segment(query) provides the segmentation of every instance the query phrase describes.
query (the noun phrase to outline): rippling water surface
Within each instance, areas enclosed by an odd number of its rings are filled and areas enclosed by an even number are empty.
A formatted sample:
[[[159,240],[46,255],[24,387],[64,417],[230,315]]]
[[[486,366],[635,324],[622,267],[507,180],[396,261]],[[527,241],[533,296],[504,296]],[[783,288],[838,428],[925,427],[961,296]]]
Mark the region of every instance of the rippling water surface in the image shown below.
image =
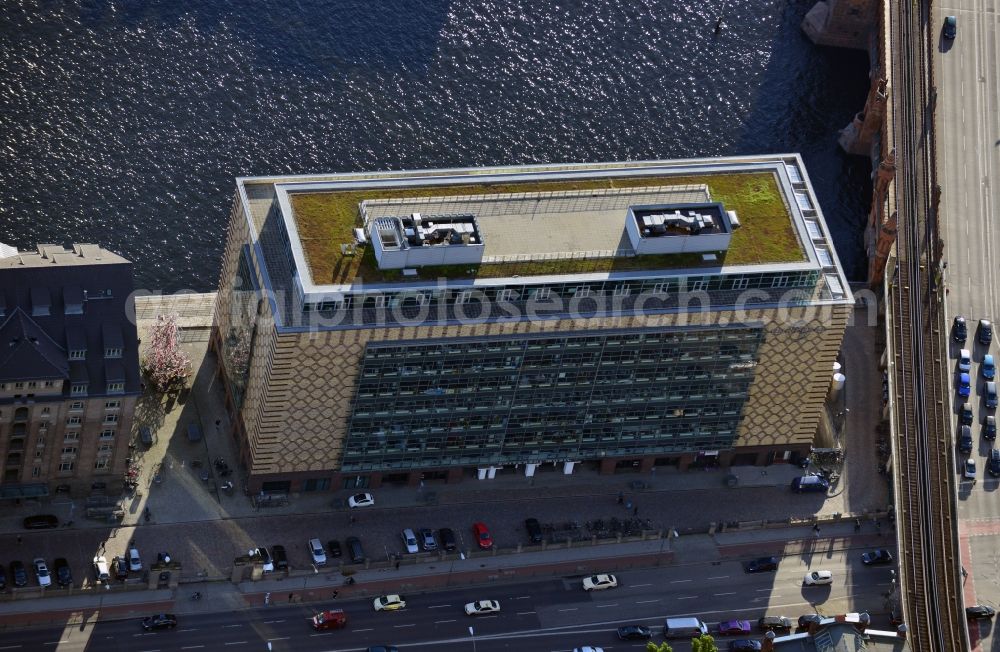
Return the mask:
[[[26,249],[38,242],[95,241],[136,261],[138,286],[168,290],[213,288],[236,176],[545,162],[672,158],[780,152],[802,152],[849,275],[864,277],[861,230],[869,200],[868,161],[844,156],[836,147],[836,134],[862,106],[867,89],[867,59],[863,53],[816,48],[798,28],[813,0],[709,0],[681,2],[642,0],[299,0],[295,2],[240,1],[4,0],[0,14],[0,240]],[[727,27],[717,36],[713,30],[718,11],[724,12]]]

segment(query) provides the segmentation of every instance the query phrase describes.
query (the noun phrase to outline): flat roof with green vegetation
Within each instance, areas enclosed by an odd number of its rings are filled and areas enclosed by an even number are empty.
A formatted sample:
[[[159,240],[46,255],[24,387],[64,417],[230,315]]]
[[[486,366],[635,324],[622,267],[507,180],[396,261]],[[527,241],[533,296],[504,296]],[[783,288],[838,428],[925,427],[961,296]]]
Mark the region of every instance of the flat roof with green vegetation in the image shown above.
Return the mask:
[[[360,254],[342,253],[341,244],[354,242],[354,229],[362,226],[359,209],[362,200],[397,199],[521,193],[703,185],[707,186],[712,201],[721,202],[727,210],[736,211],[741,227],[734,230],[729,250],[717,253],[717,260],[705,261],[701,253],[643,255],[624,257],[505,262],[470,265],[428,266],[417,268],[418,275],[404,280],[499,278],[565,274],[638,271],[731,265],[797,263],[806,259],[775,174],[771,171],[677,176],[671,175],[522,182],[518,183],[477,183],[415,187],[372,188],[342,191],[290,192],[289,197],[302,248],[315,285],[348,285],[359,279],[367,283],[404,281],[401,271],[379,269],[371,246],[364,247]]]

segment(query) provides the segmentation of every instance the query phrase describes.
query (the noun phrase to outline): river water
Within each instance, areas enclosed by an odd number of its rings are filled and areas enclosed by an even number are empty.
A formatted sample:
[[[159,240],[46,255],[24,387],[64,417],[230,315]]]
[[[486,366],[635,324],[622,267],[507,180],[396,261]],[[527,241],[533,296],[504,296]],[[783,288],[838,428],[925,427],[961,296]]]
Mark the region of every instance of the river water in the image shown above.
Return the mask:
[[[870,197],[869,161],[844,155],[836,146],[836,134],[863,105],[868,86],[866,54],[814,47],[798,27],[812,0],[709,0],[681,2],[642,0],[303,0],[272,2],[261,0],[4,0],[0,5],[0,241],[30,249],[38,242],[97,242],[135,261],[138,288],[212,290],[237,176],[546,162],[675,158],[799,151],[804,157],[848,275],[863,280],[865,267],[861,231]],[[727,25],[718,35],[713,28],[720,12]]]

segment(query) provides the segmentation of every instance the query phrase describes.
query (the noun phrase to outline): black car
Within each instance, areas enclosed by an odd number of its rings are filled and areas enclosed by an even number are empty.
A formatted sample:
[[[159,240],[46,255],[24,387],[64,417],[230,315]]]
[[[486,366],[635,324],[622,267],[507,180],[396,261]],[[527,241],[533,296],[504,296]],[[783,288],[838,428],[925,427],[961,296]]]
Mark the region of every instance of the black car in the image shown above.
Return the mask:
[[[771,631],[777,633],[789,633],[794,623],[790,618],[778,616],[771,617],[763,617],[758,620],[758,626],[760,630],[764,632]]]
[[[996,439],[996,433],[997,433],[995,416],[990,415],[986,417],[983,425],[982,434],[984,439],[992,441]]]
[[[59,521],[56,516],[49,514],[42,514],[26,517],[23,521],[23,527],[26,529],[51,529],[59,526]]]
[[[769,571],[773,572],[778,570],[778,558],[774,557],[763,557],[750,561],[746,567],[746,572],[750,573],[765,572]]]
[[[15,587],[25,587],[28,583],[28,574],[26,568],[22,562],[17,560],[14,560],[9,563],[9,568],[12,582]]]
[[[974,413],[970,402],[964,402],[960,408],[959,416],[960,416],[960,425],[971,425],[974,418]]]
[[[762,645],[760,641],[749,639],[738,639],[730,642],[729,649],[732,652],[757,652],[762,649]]]
[[[798,619],[798,628],[808,628],[810,624],[820,624],[824,617],[819,614],[813,613],[811,614],[807,614],[801,615]]]
[[[622,626],[617,629],[617,634],[620,640],[647,640],[652,637],[652,633],[649,627],[642,625],[630,625],[626,626]]]
[[[441,528],[438,533],[441,545],[445,551],[451,552],[457,550],[457,545],[456,538],[453,531],[449,528]]]
[[[530,542],[536,544],[543,542],[543,532],[538,520],[534,518],[529,518],[525,520],[525,526],[528,533]]]
[[[972,620],[989,619],[993,618],[996,612],[994,608],[984,605],[974,605],[966,608],[966,614],[968,619]]]
[[[73,583],[71,572],[68,562],[65,558],[56,558],[53,563],[53,567],[57,583],[60,587],[67,587],[72,585]]]
[[[965,318],[961,316],[955,316],[953,323],[953,339],[959,343],[965,343],[967,339],[967,326]]]
[[[0,591],[4,591],[6,588],[7,579],[6,570],[2,564],[0,564]]]
[[[146,631],[173,628],[177,627],[177,618],[172,614],[156,614],[142,620],[142,626]]]
[[[971,432],[971,427],[963,424],[960,428],[959,442],[958,445],[960,453],[971,453],[973,449],[973,440]]]
[[[956,38],[957,32],[957,17],[953,15],[945,17],[943,29],[943,36],[945,39],[952,40]]]
[[[123,555],[114,557],[112,565],[115,578],[120,581],[124,581],[128,578],[129,570],[129,566],[127,561]]]
[[[1000,476],[1000,450],[994,448],[990,450],[987,462],[987,470],[990,474],[990,475],[995,477]]]
[[[360,539],[356,537],[348,537],[345,542],[347,548],[349,552],[352,563],[359,564],[365,562],[366,558]]]
[[[893,557],[889,551],[885,549],[876,549],[862,554],[862,562],[866,565],[880,565],[891,564],[893,561]]]
[[[342,548],[339,540],[328,540],[328,553],[331,558],[338,558],[342,556]]]
[[[289,565],[286,550],[281,544],[272,545],[271,551],[275,569],[279,571],[288,569]]]
[[[986,346],[990,345],[992,338],[992,325],[990,321],[986,319],[980,319],[978,327],[978,340],[980,344]]]

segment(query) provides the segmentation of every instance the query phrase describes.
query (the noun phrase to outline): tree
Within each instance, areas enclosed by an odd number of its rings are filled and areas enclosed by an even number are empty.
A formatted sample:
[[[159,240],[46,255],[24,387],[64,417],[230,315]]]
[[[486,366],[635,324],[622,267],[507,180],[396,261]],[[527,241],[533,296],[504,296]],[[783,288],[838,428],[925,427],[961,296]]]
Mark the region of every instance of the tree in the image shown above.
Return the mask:
[[[696,638],[692,639],[692,652],[718,652],[718,648],[714,641],[713,637],[707,634],[704,634]]]
[[[177,315],[158,315],[157,320],[151,330],[150,341],[147,354],[142,361],[142,370],[154,388],[164,392],[182,387],[190,373],[191,360],[179,349]]]
[[[652,641],[648,641],[646,648],[647,652],[673,652],[672,647],[666,642],[660,643],[658,644]]]

